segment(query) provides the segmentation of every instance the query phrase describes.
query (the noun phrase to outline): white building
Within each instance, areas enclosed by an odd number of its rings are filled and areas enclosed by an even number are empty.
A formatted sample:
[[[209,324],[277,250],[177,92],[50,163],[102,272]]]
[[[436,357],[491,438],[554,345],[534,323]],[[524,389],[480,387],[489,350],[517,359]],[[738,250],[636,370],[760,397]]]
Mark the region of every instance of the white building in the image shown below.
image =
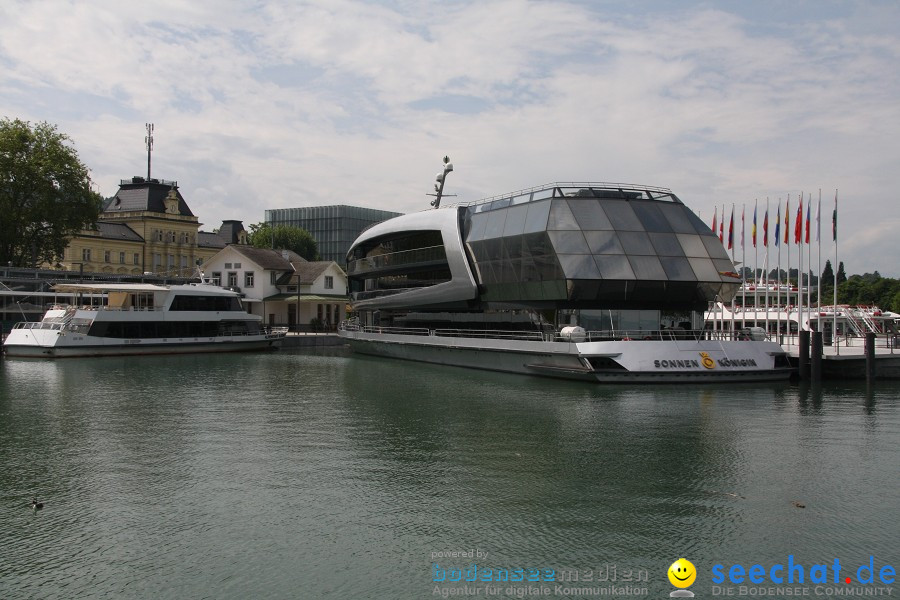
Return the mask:
[[[287,325],[292,330],[334,330],[339,322],[346,317],[347,290],[347,276],[337,263],[330,261],[307,261],[292,251],[255,248],[247,245],[228,245],[202,264],[204,276],[218,285],[238,291],[243,295],[242,301],[250,314],[262,315],[268,325]]]

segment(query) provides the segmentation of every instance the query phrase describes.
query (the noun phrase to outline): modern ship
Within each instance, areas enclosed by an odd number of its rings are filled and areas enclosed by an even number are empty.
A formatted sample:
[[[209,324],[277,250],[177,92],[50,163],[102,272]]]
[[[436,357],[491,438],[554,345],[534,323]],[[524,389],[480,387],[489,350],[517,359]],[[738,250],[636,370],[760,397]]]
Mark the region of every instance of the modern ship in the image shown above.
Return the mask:
[[[400,216],[370,227],[355,240],[347,255],[349,293],[356,316],[342,324],[339,333],[356,352],[446,365],[601,382],[724,382],[786,379],[791,372],[783,348],[757,331],[712,331],[704,328],[704,313],[712,301],[730,301],[742,283],[718,238],[670,189],[614,183],[551,183],[466,204],[439,206],[445,178],[453,168],[445,158],[445,170],[439,174],[434,209]]]
[[[260,316],[248,314],[244,309],[236,292],[205,283],[167,286],[149,284],[105,283],[54,285],[55,292],[71,295],[81,301],[66,306],[58,305],[47,311],[40,322],[21,322],[15,325],[2,345],[7,356],[52,358],[61,357],[236,351],[266,349],[279,345],[287,331],[263,328]]]

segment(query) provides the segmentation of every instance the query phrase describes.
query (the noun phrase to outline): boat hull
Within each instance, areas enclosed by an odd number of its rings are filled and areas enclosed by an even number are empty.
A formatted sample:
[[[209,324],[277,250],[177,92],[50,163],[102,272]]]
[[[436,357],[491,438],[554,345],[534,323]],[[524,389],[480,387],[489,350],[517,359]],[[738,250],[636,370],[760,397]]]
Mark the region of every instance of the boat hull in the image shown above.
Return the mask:
[[[12,331],[3,346],[4,351],[8,357],[42,358],[52,358],[167,354],[252,351],[270,349],[279,346],[284,335],[230,336],[203,338],[137,339],[100,338],[67,334],[54,330],[39,330],[17,329]]]
[[[775,367],[775,357],[784,354],[780,346],[771,342],[727,342],[711,340],[669,341],[648,341],[644,340],[597,342],[533,341],[370,333],[361,331],[340,331],[341,335],[356,353],[444,365],[603,383],[756,382],[788,379],[792,370],[788,367]]]

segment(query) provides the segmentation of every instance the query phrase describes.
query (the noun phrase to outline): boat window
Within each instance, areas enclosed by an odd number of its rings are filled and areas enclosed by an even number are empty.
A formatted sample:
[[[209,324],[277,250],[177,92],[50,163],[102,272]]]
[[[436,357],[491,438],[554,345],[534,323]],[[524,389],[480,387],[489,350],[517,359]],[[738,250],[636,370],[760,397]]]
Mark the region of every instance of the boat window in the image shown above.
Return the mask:
[[[597,254],[624,254],[624,250],[617,234],[613,231],[584,231],[586,240],[592,253]]]
[[[613,229],[612,224],[600,205],[597,199],[570,199],[568,202],[569,206],[577,221],[583,230],[609,230]]]
[[[660,261],[666,273],[667,277],[670,281],[696,281],[696,277],[687,258],[683,257],[660,257]]]
[[[613,226],[618,231],[644,231],[645,229],[636,215],[629,202],[620,200],[602,199],[600,203]]]
[[[550,231],[548,233],[551,241],[557,253],[570,254],[589,254],[590,250],[581,231]]]
[[[544,201],[542,202],[533,202],[528,205],[526,220],[524,230],[525,233],[543,232],[547,229],[548,218],[551,205],[551,201]]]
[[[700,236],[696,235],[681,234],[677,234],[677,238],[684,252],[684,255],[690,257],[698,257],[707,258],[708,254],[705,246]]]
[[[242,310],[238,297],[232,296],[213,296],[187,295],[181,294],[174,297],[169,309],[171,311],[238,311]]]
[[[684,256],[684,252],[675,234],[669,233],[650,233],[649,238],[658,255],[663,256]]]
[[[666,280],[666,274],[657,256],[629,256],[628,258],[634,272],[638,280]]]
[[[623,255],[602,255],[600,256],[594,256],[595,261],[600,271],[602,278],[613,280],[631,280],[635,279],[635,274],[627,258]]]
[[[547,226],[547,230],[579,230],[580,227],[567,203],[565,199],[557,199],[552,201],[552,206],[550,212],[549,220]]]

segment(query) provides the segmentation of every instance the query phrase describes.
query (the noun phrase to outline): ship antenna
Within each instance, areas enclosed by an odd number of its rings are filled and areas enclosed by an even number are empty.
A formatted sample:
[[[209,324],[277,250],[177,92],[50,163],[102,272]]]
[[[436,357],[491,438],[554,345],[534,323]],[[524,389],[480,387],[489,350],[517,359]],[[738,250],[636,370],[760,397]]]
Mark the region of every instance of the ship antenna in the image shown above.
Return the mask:
[[[453,166],[450,162],[449,156],[445,156],[443,160],[443,170],[437,174],[434,186],[436,194],[426,194],[431,196],[435,196],[435,198],[430,204],[436,209],[440,207],[440,203],[443,196],[443,190],[447,174],[453,171]]]

